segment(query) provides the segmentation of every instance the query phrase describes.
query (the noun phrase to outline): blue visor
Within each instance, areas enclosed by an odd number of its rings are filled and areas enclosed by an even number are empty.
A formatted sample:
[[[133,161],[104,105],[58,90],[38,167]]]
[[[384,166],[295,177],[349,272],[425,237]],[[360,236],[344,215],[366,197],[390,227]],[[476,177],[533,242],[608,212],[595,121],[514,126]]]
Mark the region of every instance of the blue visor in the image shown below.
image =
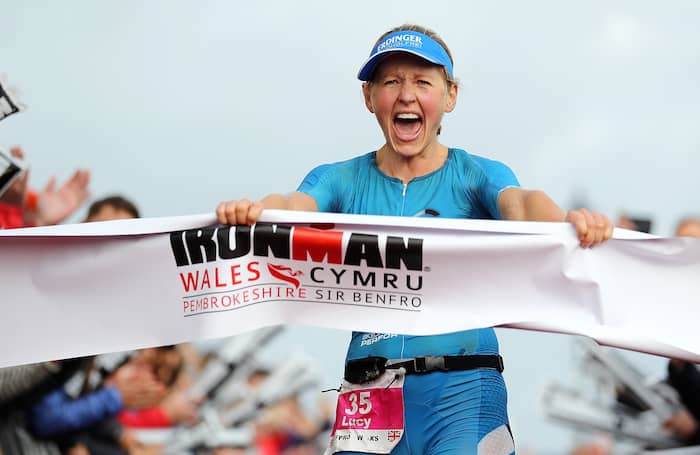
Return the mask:
[[[450,79],[454,79],[453,72],[453,65],[445,49],[436,41],[424,34],[414,31],[400,31],[389,34],[378,43],[373,49],[368,60],[363,65],[358,74],[358,79],[362,81],[369,81],[371,78],[377,65],[388,53],[395,52],[403,52],[415,55],[427,61],[444,67],[449,75]]]

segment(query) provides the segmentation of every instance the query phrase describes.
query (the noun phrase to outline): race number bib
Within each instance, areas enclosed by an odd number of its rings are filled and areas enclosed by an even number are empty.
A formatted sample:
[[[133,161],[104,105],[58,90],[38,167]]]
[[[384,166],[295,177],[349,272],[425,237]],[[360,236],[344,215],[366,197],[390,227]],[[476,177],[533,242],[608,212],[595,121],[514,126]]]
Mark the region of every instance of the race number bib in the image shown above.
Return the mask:
[[[363,384],[354,384],[344,381],[338,398],[335,423],[331,436],[330,446],[326,454],[331,454],[344,451],[384,454],[390,453],[399,442],[404,432],[404,414],[403,391],[404,377],[403,370],[386,370],[383,375],[371,382]]]

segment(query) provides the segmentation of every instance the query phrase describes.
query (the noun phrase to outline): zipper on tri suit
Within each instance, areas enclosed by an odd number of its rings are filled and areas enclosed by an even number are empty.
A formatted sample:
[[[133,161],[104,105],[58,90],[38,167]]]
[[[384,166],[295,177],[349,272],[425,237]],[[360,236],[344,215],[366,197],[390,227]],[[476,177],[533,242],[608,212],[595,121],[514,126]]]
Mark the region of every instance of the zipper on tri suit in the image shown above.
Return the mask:
[[[402,202],[400,216],[402,216],[404,215],[404,211],[406,195],[408,183],[403,183],[402,196]]]
[[[402,203],[400,216],[404,216],[404,212],[406,196],[407,189],[408,183],[403,183],[402,196]],[[401,350],[399,354],[399,358],[404,358],[405,342],[405,335],[401,335]]]

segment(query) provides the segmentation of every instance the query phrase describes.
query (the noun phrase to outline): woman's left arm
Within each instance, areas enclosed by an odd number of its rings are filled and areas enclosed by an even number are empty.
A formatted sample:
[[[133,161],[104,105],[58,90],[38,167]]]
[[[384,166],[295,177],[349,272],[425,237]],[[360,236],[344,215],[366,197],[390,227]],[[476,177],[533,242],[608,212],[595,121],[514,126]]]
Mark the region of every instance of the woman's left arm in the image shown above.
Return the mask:
[[[510,187],[502,191],[498,199],[498,206],[502,220],[533,221],[570,222],[576,230],[582,248],[590,248],[612,238],[613,224],[606,215],[591,211],[583,208],[566,212],[562,209],[546,194],[541,191]]]

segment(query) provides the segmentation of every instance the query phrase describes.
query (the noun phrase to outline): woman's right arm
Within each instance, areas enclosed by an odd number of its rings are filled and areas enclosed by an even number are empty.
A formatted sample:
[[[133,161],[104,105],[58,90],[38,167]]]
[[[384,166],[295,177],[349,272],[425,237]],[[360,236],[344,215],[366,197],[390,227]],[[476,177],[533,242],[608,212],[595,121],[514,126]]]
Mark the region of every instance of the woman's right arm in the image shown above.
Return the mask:
[[[299,192],[293,192],[285,195],[279,194],[271,194],[259,201],[251,201],[246,199],[227,201],[221,202],[217,207],[216,212],[218,220],[221,224],[246,224],[251,225],[256,223],[264,209],[274,209],[304,211],[318,211],[318,207],[316,202],[312,197],[305,193]]]

